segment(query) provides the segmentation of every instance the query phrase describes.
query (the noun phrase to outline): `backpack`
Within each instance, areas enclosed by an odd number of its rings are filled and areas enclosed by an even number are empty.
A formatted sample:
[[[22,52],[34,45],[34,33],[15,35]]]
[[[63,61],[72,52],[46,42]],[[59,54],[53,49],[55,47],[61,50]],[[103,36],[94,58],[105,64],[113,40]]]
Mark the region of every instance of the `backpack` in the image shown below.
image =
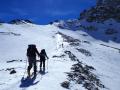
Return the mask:
[[[32,45],[28,45],[27,54],[27,56],[34,57],[36,56],[36,45],[30,44]]]

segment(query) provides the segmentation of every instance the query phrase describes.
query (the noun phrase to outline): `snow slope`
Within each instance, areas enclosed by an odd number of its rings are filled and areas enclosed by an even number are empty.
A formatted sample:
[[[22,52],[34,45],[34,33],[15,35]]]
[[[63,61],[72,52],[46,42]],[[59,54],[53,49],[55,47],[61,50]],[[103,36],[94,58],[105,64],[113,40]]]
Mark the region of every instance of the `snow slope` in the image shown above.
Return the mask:
[[[96,70],[93,71],[94,74],[98,76],[98,77],[102,83],[107,88],[99,88],[99,90],[119,90],[120,78],[120,54],[118,50],[108,47],[101,45],[102,44],[108,45],[110,46],[114,45],[114,47],[120,48],[120,47],[119,43],[108,42],[104,42],[96,39],[91,36],[86,32],[82,31],[72,31],[65,29],[64,30],[59,28],[54,25],[46,25],[24,24],[17,25],[11,24],[3,24],[1,25],[0,26],[0,76],[0,90],[66,90],[65,88],[61,87],[61,83],[67,79],[68,78],[66,73],[64,72],[70,72],[71,70],[72,65],[76,63],[76,61],[71,61],[71,60],[68,55],[63,52],[68,51],[70,51],[81,61],[86,64],[90,66],[93,66]],[[44,75],[38,73],[36,79],[26,80],[22,78],[27,76],[25,69],[26,69],[26,51],[28,44],[36,44],[37,48],[39,51],[44,48],[46,50],[49,57],[48,64],[48,70],[46,67],[46,74]],[[65,38],[60,34],[58,32],[71,37],[80,41],[78,45],[70,45],[70,43],[65,41]],[[86,90],[81,83],[80,85],[71,82],[70,86],[70,90]],[[80,52],[76,49],[83,49],[88,50],[91,54],[91,56],[87,56],[83,53]],[[17,71],[16,72],[15,74],[9,74],[10,72],[13,68]],[[38,71],[39,69],[39,62],[38,64]],[[66,56],[61,56],[64,55]]]

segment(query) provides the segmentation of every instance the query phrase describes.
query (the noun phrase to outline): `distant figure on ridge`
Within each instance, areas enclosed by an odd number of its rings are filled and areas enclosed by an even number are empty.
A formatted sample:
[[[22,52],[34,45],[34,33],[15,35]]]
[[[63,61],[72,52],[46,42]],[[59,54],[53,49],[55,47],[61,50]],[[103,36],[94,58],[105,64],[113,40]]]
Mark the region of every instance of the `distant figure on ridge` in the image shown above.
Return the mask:
[[[42,64],[43,66],[43,70],[45,73],[45,62],[46,58],[49,59],[46,53],[45,49],[42,49],[40,53],[40,71],[42,71]]]
[[[37,67],[36,62],[36,53],[39,57],[40,55],[36,47],[36,45],[32,44],[30,45],[28,45],[27,53],[28,61],[29,65],[27,69],[28,77],[30,77],[30,71],[33,66],[34,66],[34,76],[36,76]]]

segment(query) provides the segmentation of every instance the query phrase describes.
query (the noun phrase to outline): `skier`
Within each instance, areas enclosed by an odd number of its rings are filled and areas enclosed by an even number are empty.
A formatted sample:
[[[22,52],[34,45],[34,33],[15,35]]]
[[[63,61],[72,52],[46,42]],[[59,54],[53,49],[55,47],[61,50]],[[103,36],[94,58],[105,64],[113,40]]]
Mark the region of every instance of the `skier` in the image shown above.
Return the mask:
[[[37,67],[36,64],[36,53],[39,57],[40,55],[36,47],[36,45],[32,44],[30,45],[28,45],[27,53],[28,61],[29,65],[27,69],[28,77],[30,77],[30,71],[33,66],[34,66],[34,76],[36,76]]]
[[[63,42],[61,45],[63,49]]]
[[[40,55],[40,71],[42,71],[42,65],[43,67],[43,72],[45,72],[45,62],[46,58],[49,59],[46,53],[45,49],[42,49]]]

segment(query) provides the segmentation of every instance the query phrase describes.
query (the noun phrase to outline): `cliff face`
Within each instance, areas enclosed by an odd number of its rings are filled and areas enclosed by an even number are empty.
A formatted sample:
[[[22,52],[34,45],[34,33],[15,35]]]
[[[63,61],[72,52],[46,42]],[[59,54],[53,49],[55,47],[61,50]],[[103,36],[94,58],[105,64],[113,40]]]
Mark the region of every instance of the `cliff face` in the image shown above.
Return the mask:
[[[108,6],[116,7],[120,6],[120,0],[97,0],[97,5],[102,5],[100,4]]]
[[[90,22],[96,21],[99,22],[103,22],[111,18],[115,19],[116,21],[120,22],[120,0],[98,0],[96,6],[89,8],[91,9],[85,10],[80,14],[80,19],[85,19]]]

